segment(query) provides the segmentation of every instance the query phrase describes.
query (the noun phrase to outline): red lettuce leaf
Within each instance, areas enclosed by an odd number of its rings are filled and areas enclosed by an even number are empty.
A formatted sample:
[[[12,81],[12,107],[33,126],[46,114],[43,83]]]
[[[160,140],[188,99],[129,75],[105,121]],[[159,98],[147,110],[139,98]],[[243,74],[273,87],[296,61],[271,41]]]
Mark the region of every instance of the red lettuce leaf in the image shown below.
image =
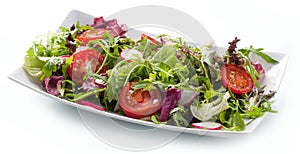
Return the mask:
[[[177,88],[169,88],[166,93],[166,97],[164,99],[162,103],[160,117],[159,116],[159,121],[163,122],[167,120],[172,109],[174,109],[178,101],[181,97],[181,91],[176,89]]]
[[[116,37],[118,36],[122,36],[125,32],[126,34],[127,28],[125,24],[123,24],[121,26],[118,24],[116,19],[112,19],[112,20],[105,21],[101,15],[101,17],[95,18],[94,19],[94,23],[90,26],[96,29],[102,29],[109,30],[112,36]]]
[[[51,76],[47,78],[44,78],[43,82],[42,84],[44,88],[45,88],[47,92],[51,94],[56,96],[60,94],[59,89],[58,91],[58,87],[62,87],[62,81],[64,80],[63,76]]]
[[[105,107],[99,106],[91,102],[84,100],[79,100],[77,101],[76,102],[76,103],[82,105],[91,107],[98,110],[104,111],[107,109],[103,108]]]

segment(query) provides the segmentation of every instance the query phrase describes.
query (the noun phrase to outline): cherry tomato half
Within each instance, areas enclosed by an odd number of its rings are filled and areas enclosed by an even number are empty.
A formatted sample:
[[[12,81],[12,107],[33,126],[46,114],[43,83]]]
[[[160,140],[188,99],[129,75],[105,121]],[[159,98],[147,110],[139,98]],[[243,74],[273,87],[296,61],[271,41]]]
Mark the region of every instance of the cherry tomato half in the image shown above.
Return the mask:
[[[129,117],[136,118],[141,118],[152,115],[157,112],[160,108],[161,106],[162,98],[161,94],[159,90],[155,89],[148,91],[146,91],[142,89],[140,89],[134,92],[131,86],[133,82],[129,82],[121,91],[120,96],[120,106],[125,114]]]
[[[222,76],[222,80],[223,84],[225,87],[230,89],[233,93],[238,94],[243,94],[247,93],[251,91],[254,85],[252,78],[250,76],[245,69],[233,64],[225,64],[221,69]]]
[[[77,36],[77,39],[84,44],[87,44],[89,41],[94,40],[102,39],[102,34],[105,33],[106,30],[104,29],[90,29],[92,30],[88,30],[81,34],[82,35]]]
[[[74,53],[73,55],[73,59],[71,64],[67,71],[70,77],[75,83],[80,85],[83,83],[83,79],[86,74],[86,68],[89,62],[91,63],[91,68],[93,72],[96,72],[102,64],[104,59],[104,57],[98,52],[94,50],[88,49],[86,50],[82,50]],[[107,66],[106,66],[102,68],[101,73],[105,72],[107,70]]]

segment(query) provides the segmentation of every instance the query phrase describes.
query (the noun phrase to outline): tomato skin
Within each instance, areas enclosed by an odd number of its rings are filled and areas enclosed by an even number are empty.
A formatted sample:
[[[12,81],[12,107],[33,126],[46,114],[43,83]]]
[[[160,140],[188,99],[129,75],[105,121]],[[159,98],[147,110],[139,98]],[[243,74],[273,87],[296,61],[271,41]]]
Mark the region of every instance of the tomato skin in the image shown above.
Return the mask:
[[[162,98],[160,91],[156,89],[154,89],[150,91],[143,91],[142,89],[138,90],[137,91],[132,93],[132,89],[131,87],[132,83],[130,82],[121,90],[120,97],[120,106],[125,114],[126,116],[137,119],[145,117],[152,115],[158,111],[159,110],[161,106]]]
[[[67,71],[69,76],[73,82],[74,82],[79,85],[80,85],[83,83],[83,79],[86,74],[86,67],[90,61],[91,63],[93,73],[94,72],[96,72],[99,68],[103,62],[104,58],[100,53],[94,50],[88,49],[84,50],[82,50],[74,53],[73,56],[73,60],[70,66]],[[100,72],[101,73],[106,72],[107,68],[107,66],[104,66]]]
[[[250,76],[245,69],[236,65],[232,64],[226,64],[221,68],[222,80],[223,84],[225,88],[229,88],[233,93],[238,94],[243,94],[247,93],[251,91],[254,85],[252,78]]]
[[[77,39],[85,45],[86,43],[87,45],[89,41],[93,40],[97,40],[102,39],[102,34],[105,33],[106,30],[104,29],[90,29],[92,30],[88,30],[78,36],[77,35]]]

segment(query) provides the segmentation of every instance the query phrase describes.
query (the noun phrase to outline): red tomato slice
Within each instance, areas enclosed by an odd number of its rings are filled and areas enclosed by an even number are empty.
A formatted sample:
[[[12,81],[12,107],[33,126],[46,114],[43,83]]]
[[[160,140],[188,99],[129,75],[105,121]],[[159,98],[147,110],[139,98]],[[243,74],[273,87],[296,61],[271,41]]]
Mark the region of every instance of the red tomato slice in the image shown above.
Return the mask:
[[[156,89],[154,89],[150,91],[146,91],[142,89],[140,89],[134,92],[132,92],[132,87],[131,89],[132,82],[130,82],[121,90],[120,97],[120,105],[123,111],[128,117],[137,118],[141,118],[152,115],[157,112],[160,108],[161,107],[162,97],[160,91]]]
[[[105,33],[105,29],[90,29],[92,30],[88,30],[81,34],[82,35],[77,36],[77,39],[84,44],[87,44],[89,41],[94,40],[102,39],[102,34]]]
[[[141,37],[141,39],[147,38],[151,43],[152,45],[156,45],[157,42],[156,39],[153,38],[148,35],[144,34],[142,34]]]
[[[238,94],[243,94],[247,93],[251,91],[254,85],[253,81],[249,74],[247,73],[245,69],[233,64],[225,64],[221,69],[222,76],[222,80],[223,84],[225,87],[230,89],[233,93]]]
[[[68,73],[70,77],[75,83],[80,85],[83,83],[83,79],[86,74],[86,68],[89,62],[91,62],[92,70],[94,72],[96,72],[99,68],[103,62],[104,58],[100,53],[94,50],[86,49],[88,50],[84,50],[74,53],[73,56],[73,60],[69,68],[68,69]],[[105,72],[107,69],[106,65],[101,71],[101,73]]]

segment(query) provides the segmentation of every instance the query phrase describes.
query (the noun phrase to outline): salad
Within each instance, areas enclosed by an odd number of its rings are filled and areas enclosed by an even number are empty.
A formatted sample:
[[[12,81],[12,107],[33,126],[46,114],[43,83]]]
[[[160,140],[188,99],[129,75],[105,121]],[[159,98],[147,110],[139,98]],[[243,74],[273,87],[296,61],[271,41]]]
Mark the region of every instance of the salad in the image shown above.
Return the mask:
[[[100,110],[142,120],[150,121],[156,124],[161,124],[212,130],[225,129],[223,130],[241,131],[245,129],[247,120],[263,116],[265,112],[277,112],[272,109],[273,97],[276,91],[266,91],[264,82],[266,73],[262,65],[250,58],[254,53],[268,63],[276,65],[280,62],[263,52],[263,48],[237,48],[238,38],[232,40],[225,52],[221,55],[216,52],[216,48],[212,44],[199,46],[186,42],[181,38],[175,38],[165,34],[154,36],[142,34],[140,38],[135,40],[126,36],[127,29],[125,24],[119,25],[116,19],[108,20],[100,17],[94,19],[94,23],[89,25],[82,25],[78,22],[70,27],[60,27],[60,32],[52,33],[37,37],[37,39],[28,50],[24,58],[23,68],[31,79],[37,81],[45,91],[53,95],[81,105],[87,106]]]

